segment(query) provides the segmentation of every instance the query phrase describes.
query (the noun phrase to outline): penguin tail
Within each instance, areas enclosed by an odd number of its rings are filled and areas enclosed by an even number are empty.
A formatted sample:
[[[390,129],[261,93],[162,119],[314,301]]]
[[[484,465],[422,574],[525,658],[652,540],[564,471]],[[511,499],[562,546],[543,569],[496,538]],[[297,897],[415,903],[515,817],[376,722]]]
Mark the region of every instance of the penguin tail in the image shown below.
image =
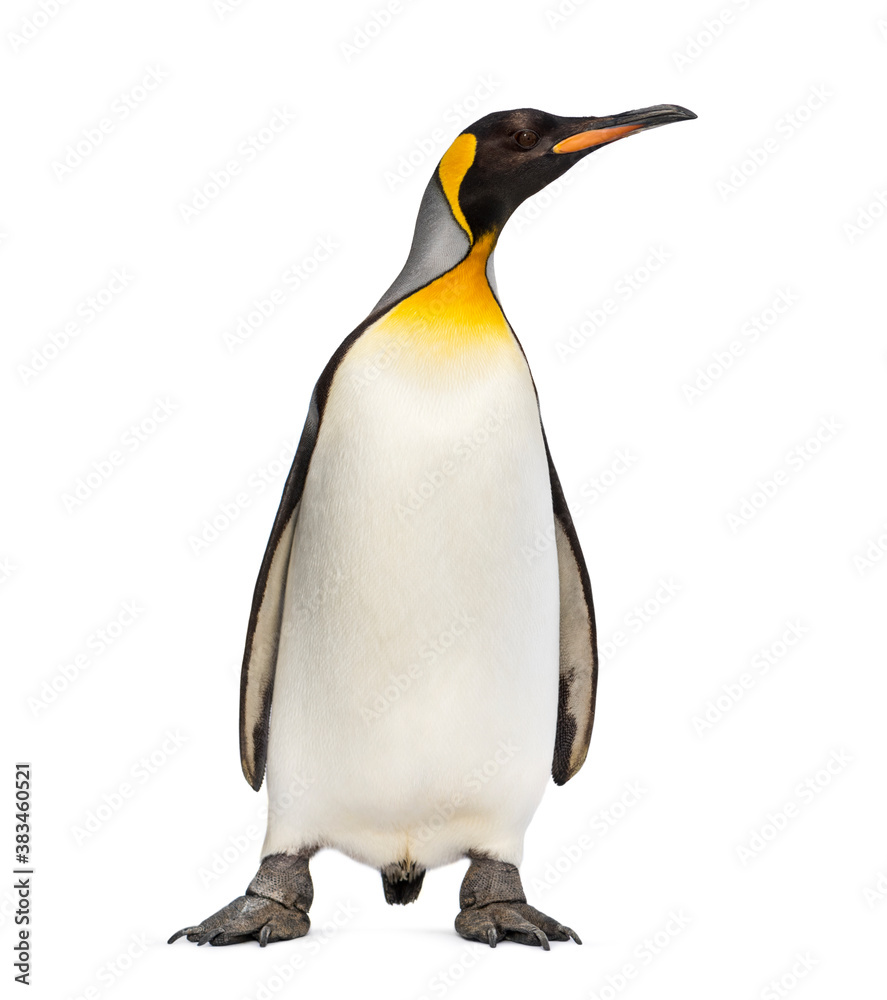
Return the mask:
[[[416,867],[415,863],[403,861],[389,866],[381,870],[381,875],[386,902],[390,905],[405,905],[416,901],[421,890],[426,870]]]

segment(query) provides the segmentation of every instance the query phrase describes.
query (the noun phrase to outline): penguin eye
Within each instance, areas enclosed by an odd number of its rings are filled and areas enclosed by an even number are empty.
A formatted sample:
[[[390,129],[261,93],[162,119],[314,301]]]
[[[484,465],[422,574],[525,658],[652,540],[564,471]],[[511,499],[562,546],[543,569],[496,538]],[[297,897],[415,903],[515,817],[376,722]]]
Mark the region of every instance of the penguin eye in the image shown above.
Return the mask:
[[[529,149],[537,144],[539,137],[534,131],[523,129],[514,134],[514,138],[518,145],[525,149]]]

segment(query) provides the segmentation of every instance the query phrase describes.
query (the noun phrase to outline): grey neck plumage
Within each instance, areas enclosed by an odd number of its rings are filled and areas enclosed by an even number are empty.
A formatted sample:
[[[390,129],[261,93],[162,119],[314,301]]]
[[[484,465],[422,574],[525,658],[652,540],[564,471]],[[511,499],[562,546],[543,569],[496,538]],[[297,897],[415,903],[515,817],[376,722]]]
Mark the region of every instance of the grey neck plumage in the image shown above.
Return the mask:
[[[435,177],[433,177],[427,186],[420,205],[411,249],[403,269],[376,305],[372,313],[384,311],[451,269],[467,256],[471,247],[466,233],[455,219]],[[486,268],[488,280],[495,294],[496,288],[493,267],[493,254],[490,254]]]

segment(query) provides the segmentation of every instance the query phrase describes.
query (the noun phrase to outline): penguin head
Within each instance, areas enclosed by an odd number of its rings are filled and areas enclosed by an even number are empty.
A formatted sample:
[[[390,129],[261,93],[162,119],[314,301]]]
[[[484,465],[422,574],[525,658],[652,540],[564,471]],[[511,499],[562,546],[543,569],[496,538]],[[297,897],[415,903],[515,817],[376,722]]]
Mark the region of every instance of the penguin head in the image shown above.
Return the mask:
[[[676,105],[660,105],[604,117],[561,117],[533,109],[523,109],[492,113],[478,120],[459,135],[440,161],[437,177],[457,221],[473,243],[485,234],[497,236],[508,219],[521,203],[544,188],[589,153],[627,135],[674,122],[696,118],[695,113]]]

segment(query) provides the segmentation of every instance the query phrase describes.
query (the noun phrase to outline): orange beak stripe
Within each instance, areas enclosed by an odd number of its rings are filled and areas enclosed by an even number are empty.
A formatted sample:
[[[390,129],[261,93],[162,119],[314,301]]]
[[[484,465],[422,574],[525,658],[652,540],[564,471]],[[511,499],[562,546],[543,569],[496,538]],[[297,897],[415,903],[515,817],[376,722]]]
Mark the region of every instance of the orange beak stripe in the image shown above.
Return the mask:
[[[563,140],[553,147],[553,153],[567,153],[581,150],[620,138],[644,126],[640,124],[636,124],[591,130],[578,133]]]

